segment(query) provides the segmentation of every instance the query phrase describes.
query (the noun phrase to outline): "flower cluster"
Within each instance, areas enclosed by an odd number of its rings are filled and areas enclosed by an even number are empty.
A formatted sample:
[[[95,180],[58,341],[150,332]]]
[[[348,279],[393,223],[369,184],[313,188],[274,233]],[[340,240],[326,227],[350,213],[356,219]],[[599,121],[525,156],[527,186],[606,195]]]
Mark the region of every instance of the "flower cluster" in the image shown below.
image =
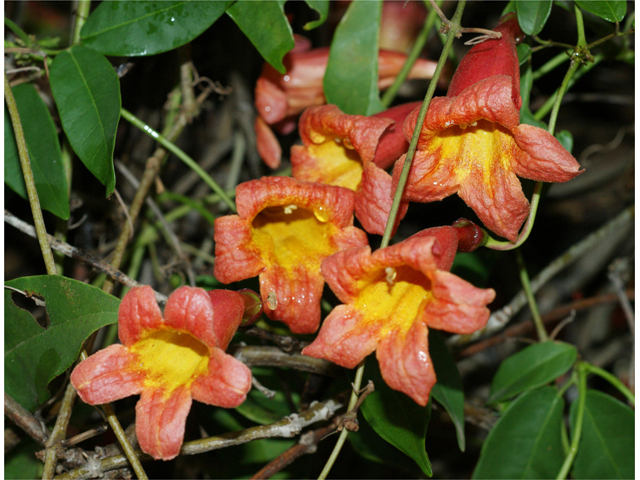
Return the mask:
[[[302,144],[291,148],[292,177],[266,177],[241,184],[236,189],[237,214],[215,219],[215,278],[227,284],[259,276],[261,298],[274,299],[263,311],[271,319],[285,323],[294,334],[319,334],[301,353],[352,368],[375,351],[385,383],[425,406],[436,378],[428,347],[428,328],[469,335],[486,324],[495,290],[477,288],[450,272],[456,252],[472,251],[483,243],[485,232],[466,219],[452,225],[425,229],[403,241],[371,252],[367,234],[383,234],[407,150],[417,123],[419,104],[404,104],[370,117],[343,114],[335,105],[324,105],[321,82],[327,59],[327,50],[313,50],[300,38],[285,59],[287,74],[282,76],[266,65],[256,88],[258,144],[273,168],[280,160],[279,146],[268,125],[290,132],[296,115],[303,111],[298,125]],[[564,182],[581,173],[578,163],[547,131],[520,123],[519,65],[515,47],[522,34],[514,14],[505,16],[495,30],[503,35],[474,46],[463,59],[450,84],[447,96],[433,99],[420,130],[420,136],[396,222],[401,220],[411,202],[433,202],[457,192],[488,229],[514,242],[530,209],[517,177],[549,182]],[[82,400],[95,405],[138,394],[136,429],[141,448],[155,458],[171,459],[179,453],[191,400],[231,408],[243,402],[251,386],[251,370],[224,351],[240,323],[260,315],[260,299],[256,294],[182,287],[170,296],[163,316],[149,287],[133,288],[122,300],[119,315],[120,345],[112,345],[81,363],[70,377]],[[380,51],[380,84],[395,76],[405,58],[400,53]],[[325,282],[340,301],[321,325],[320,303]],[[364,230],[353,226],[356,217]]]

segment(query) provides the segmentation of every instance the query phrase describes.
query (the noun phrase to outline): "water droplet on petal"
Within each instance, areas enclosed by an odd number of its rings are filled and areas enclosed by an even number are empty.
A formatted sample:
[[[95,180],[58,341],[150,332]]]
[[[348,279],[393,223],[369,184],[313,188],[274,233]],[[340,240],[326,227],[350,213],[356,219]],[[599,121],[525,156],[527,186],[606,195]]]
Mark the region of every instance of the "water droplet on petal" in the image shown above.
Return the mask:
[[[314,214],[317,220],[323,223],[325,223],[329,221],[329,214],[325,209],[324,207],[319,207],[316,209],[314,209]]]

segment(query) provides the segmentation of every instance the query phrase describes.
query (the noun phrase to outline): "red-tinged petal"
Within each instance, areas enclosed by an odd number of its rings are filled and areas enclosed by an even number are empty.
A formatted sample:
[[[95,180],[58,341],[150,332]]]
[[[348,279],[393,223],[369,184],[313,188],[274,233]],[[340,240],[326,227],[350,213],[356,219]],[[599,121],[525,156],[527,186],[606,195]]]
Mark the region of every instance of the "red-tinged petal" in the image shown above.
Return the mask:
[[[217,217],[214,223],[214,235],[216,260],[214,264],[214,276],[222,283],[231,283],[256,276],[264,269],[265,265],[257,250],[252,247],[251,226],[249,221],[243,219],[236,215]]]
[[[383,235],[384,233],[393,201],[393,195],[394,191],[391,176],[372,162],[367,162],[364,166],[362,181],[359,188],[355,193],[355,214],[358,219],[366,231],[373,234]],[[408,202],[404,201],[400,204],[392,234],[393,235],[398,226],[400,221],[406,214],[408,207]]]
[[[435,266],[439,270],[450,270],[454,260],[456,252],[459,247],[459,231],[456,227],[446,226],[436,227],[423,230],[411,236],[406,240],[416,241],[416,239],[434,238],[435,240],[431,246],[431,252]]]
[[[262,211],[270,207],[277,207],[293,205],[312,211],[316,216],[321,217],[322,221],[330,223],[340,228],[352,225],[353,221],[353,193],[346,189],[325,185],[299,181],[289,177],[263,177],[263,178],[242,183],[236,187],[236,203],[239,216],[243,219],[251,221]]]
[[[416,150],[404,191],[403,198],[405,200],[427,203],[441,200],[457,192],[459,187],[455,171],[456,164],[440,158],[440,149],[431,151],[426,150]],[[392,186],[396,189],[403,169],[406,157],[403,155],[394,165]]]
[[[252,375],[250,369],[244,364],[218,349],[212,352],[209,365],[209,374],[198,378],[191,386],[192,395],[195,400],[206,404],[226,408],[235,408],[243,402],[252,385]]]
[[[144,376],[143,372],[137,369],[136,356],[132,354],[122,345],[116,344],[99,351],[86,359],[76,366],[71,375],[70,380],[82,400],[86,403],[93,405],[106,404],[133,395],[139,394],[142,390]]]
[[[391,85],[404,65],[407,57],[405,54],[388,50],[380,50],[378,62],[379,68],[379,88],[384,89]],[[433,61],[419,58],[415,62],[408,74],[408,79],[429,79],[433,77],[437,63]]]
[[[344,303],[350,303],[354,301],[358,293],[357,280],[366,270],[370,260],[371,254],[371,250],[369,246],[363,246],[346,250],[340,251],[326,258],[321,265],[322,274],[325,280],[339,300]]]
[[[380,48],[385,49],[402,52],[407,52],[412,46],[424,23],[426,15],[426,9],[424,5],[419,2],[399,2],[392,1],[388,2],[383,2],[380,30],[380,35],[379,44]]]
[[[255,102],[258,114],[268,124],[272,124],[284,119],[287,115],[287,94],[275,84],[271,79],[267,78],[263,75],[257,81],[255,92]]]
[[[559,141],[548,132],[540,128],[524,124],[522,124],[512,129],[512,134],[517,145],[521,150],[517,152],[513,166],[515,173],[519,176],[533,180],[547,182],[565,182],[582,173],[580,166],[574,157],[561,145]]]
[[[195,288],[187,286],[183,286],[173,292],[168,299],[164,312],[165,324],[177,330],[187,332],[211,348],[218,346],[218,340],[215,335],[213,326],[214,318],[214,311],[211,300],[208,293],[203,288]]]
[[[277,305],[275,309],[265,308],[265,313],[269,318],[281,321],[288,325],[292,333],[303,334],[316,332],[320,323],[320,303],[325,279],[320,275],[319,262],[317,267],[301,265],[288,268],[284,268],[277,264],[271,265],[260,277],[261,297],[266,298],[272,291],[276,296]]]
[[[217,340],[217,347],[224,351],[227,347],[237,329],[242,321],[245,310],[245,300],[242,294],[238,292],[229,290],[213,290],[208,292],[214,311],[213,322],[213,327],[214,335]]]
[[[383,169],[390,167],[401,155],[407,152],[409,144],[404,134],[402,127],[407,117],[412,111],[421,106],[422,102],[411,102],[390,108],[372,116],[382,118],[392,119],[396,123],[385,130],[380,138],[373,161],[376,165]]]
[[[133,287],[124,297],[119,307],[118,318],[118,333],[120,340],[125,346],[129,346],[138,341],[145,331],[158,328],[163,324],[162,313],[157,302],[152,288],[148,286]]]
[[[524,37],[514,13],[503,16],[500,23],[494,30],[503,34],[500,39],[488,39],[472,47],[461,61],[451,81],[447,95],[449,97],[455,97],[467,88],[489,77],[497,75],[505,75],[510,77],[510,94],[518,109],[522,106],[519,91],[519,63],[516,48],[517,43]]]
[[[166,392],[161,389],[153,390],[144,390],[139,401],[136,406],[136,432],[139,443],[142,450],[157,460],[171,460],[179,454],[184,437],[186,419],[190,409],[192,401],[191,395],[188,389],[182,387],[170,392]]]
[[[339,305],[327,316],[317,337],[312,343],[303,349],[302,354],[317,358],[323,358],[346,368],[355,368],[364,358],[375,350],[379,342],[378,333],[380,326],[376,324],[362,325],[362,313],[349,305]]]
[[[430,392],[436,381],[435,373],[428,349],[428,331],[426,325],[422,322],[414,322],[407,332],[395,330],[382,338],[378,347],[376,355],[379,363],[382,376],[385,381],[391,388],[405,393],[420,405],[424,407],[428,403]]]
[[[496,292],[492,289],[479,289],[464,280],[449,272],[438,270],[431,274],[433,298],[427,305],[423,318],[427,319],[429,327],[457,334],[470,334],[482,328],[486,325],[490,312],[486,306],[494,300]]]
[[[275,169],[279,167],[281,160],[282,152],[281,147],[272,130],[260,116],[257,116],[255,121],[254,128],[256,136],[256,146],[260,156],[267,166],[273,169]]]
[[[519,229],[528,215],[529,211],[529,203],[523,193],[520,182],[513,172],[499,165],[491,164],[486,171],[482,169],[469,171],[469,175],[461,186],[458,194],[474,211],[485,226],[494,232],[512,241],[517,239]]]

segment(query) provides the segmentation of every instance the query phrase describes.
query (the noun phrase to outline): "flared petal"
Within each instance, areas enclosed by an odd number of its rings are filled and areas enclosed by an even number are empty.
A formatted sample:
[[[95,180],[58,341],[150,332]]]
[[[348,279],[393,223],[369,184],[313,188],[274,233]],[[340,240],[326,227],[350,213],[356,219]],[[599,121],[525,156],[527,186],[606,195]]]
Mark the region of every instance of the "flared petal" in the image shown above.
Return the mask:
[[[213,324],[213,329],[214,335],[217,340],[217,347],[224,351],[226,350],[228,345],[241,323],[244,315],[246,303],[242,294],[238,292],[229,290],[213,290],[208,292],[213,308],[214,313]]]
[[[351,303],[357,297],[358,291],[357,280],[368,270],[367,266],[370,264],[371,250],[370,246],[364,246],[341,251],[333,255],[326,258],[321,265],[322,274],[330,288],[341,302],[346,303]]]
[[[403,129],[404,122],[409,114],[421,106],[422,102],[410,102],[393,107],[374,115],[372,117],[390,119],[396,122],[387,128],[381,136],[373,160],[373,162],[382,169],[386,169],[392,165],[401,155],[407,152],[409,146],[409,142],[405,136]]]
[[[192,402],[191,394],[187,388],[181,387],[168,393],[160,389],[144,390],[136,406],[136,432],[139,443],[142,450],[157,460],[171,460],[179,454],[184,437],[186,421]]]
[[[213,330],[214,316],[214,312],[211,300],[208,293],[203,288],[195,288],[187,286],[183,286],[176,290],[169,298],[166,305],[164,315],[166,325],[178,330],[187,332],[204,343],[210,348],[218,346],[218,342]]]
[[[436,377],[428,348],[428,331],[426,325],[422,322],[414,322],[408,331],[393,331],[381,339],[376,354],[379,363],[382,376],[385,381],[391,388],[405,393],[421,406],[427,406],[431,389],[436,382]]]
[[[455,172],[456,163],[452,162],[442,161],[439,150],[434,151],[424,150],[416,150],[402,198],[407,201],[413,201],[426,203],[441,200],[458,192],[459,186]],[[404,154],[394,165],[392,184],[394,192],[397,187],[406,158]]]
[[[458,194],[475,213],[485,226],[494,232],[512,241],[517,240],[518,232],[529,212],[529,203],[524,194],[519,180],[511,170],[503,168],[500,164],[493,163],[488,165],[489,169],[484,171],[480,169],[471,171],[460,188]]]
[[[255,103],[259,116],[268,124],[272,124],[284,119],[287,115],[287,94],[274,82],[270,78],[263,75],[257,80],[255,92]]]
[[[214,224],[214,235],[216,260],[214,264],[214,275],[217,280],[226,284],[257,276],[266,266],[258,251],[253,244],[251,233],[251,223],[236,215],[231,215],[216,218]]]
[[[424,314],[429,326],[436,329],[458,334],[469,334],[484,327],[490,315],[490,311],[486,306],[494,300],[496,292],[492,289],[479,289],[464,280],[449,272],[438,270],[431,274],[433,298],[426,306]]]
[[[512,129],[514,139],[519,149],[513,163],[513,169],[518,176],[533,180],[547,182],[565,182],[582,173],[580,166],[574,157],[561,145],[559,141],[548,132],[540,128],[524,124],[522,124]]]
[[[142,390],[144,375],[143,371],[137,368],[136,356],[130,353],[123,345],[115,344],[97,352],[83,361],[75,367],[70,377],[70,381],[84,402],[93,405],[106,404],[132,395],[139,394]]]
[[[281,147],[272,130],[262,117],[257,116],[254,124],[254,128],[256,135],[256,147],[261,158],[262,158],[266,165],[273,169],[278,168],[281,162],[282,151]]]
[[[162,313],[158,305],[153,289],[149,286],[133,287],[124,297],[119,307],[118,318],[118,335],[123,345],[129,346],[135,343],[142,335],[145,331],[159,328],[163,323]]]
[[[260,275],[260,289],[262,298],[267,298],[270,293],[275,293],[277,305],[275,309],[265,308],[265,314],[271,319],[281,321],[288,325],[292,333],[303,334],[316,332],[320,323],[320,303],[325,280],[320,276],[319,261],[317,267],[301,265],[286,269],[277,264],[273,265]]]
[[[314,341],[302,350],[302,354],[317,358],[323,358],[346,368],[354,368],[367,356],[375,350],[379,342],[378,332],[381,327],[377,324],[362,325],[362,313],[349,305],[339,305],[325,318],[322,329]]]
[[[232,356],[225,353],[216,348],[212,353],[210,358],[208,375],[199,377],[191,386],[192,395],[195,400],[206,404],[226,408],[235,408],[243,402],[252,385],[252,375],[250,369]]]
[[[393,195],[394,191],[391,176],[372,162],[367,162],[364,166],[362,181],[359,188],[355,193],[355,214],[365,230],[370,233],[379,235],[383,235],[384,233],[393,201]],[[401,201],[393,228],[392,235],[394,234],[400,222],[406,214],[408,207],[408,201]]]

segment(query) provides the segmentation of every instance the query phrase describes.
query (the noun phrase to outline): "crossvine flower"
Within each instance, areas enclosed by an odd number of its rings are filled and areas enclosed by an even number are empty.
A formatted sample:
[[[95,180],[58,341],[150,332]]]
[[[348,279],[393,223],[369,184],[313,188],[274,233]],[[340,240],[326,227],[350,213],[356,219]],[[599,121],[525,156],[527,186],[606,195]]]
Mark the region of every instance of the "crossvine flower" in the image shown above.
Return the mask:
[[[408,149],[409,144],[405,137],[401,127],[409,113],[421,103],[414,102],[397,106],[372,116],[352,115],[344,114],[336,105],[325,105],[307,109],[301,116],[299,130],[303,145],[293,146],[291,150],[292,176],[300,180],[317,182],[349,188],[355,192],[355,214],[367,232],[381,235],[384,231],[392,201],[392,177],[383,170],[389,167]],[[396,223],[406,214],[408,202],[403,202]]]
[[[508,14],[494,30],[502,33],[501,39],[489,39],[474,46],[463,58],[452,79],[446,97],[433,98],[420,132],[420,136],[404,193],[404,199],[417,202],[433,202],[456,193],[472,208],[487,228],[514,242],[519,230],[529,212],[529,205],[517,176],[542,182],[566,182],[581,173],[579,163],[547,130],[519,123],[521,103],[519,67],[516,45],[523,35],[514,14]],[[410,139],[417,124],[418,108],[407,117],[404,127],[406,137]],[[404,156],[394,165],[394,185],[398,182],[404,162]]]
[[[252,383],[252,375],[248,367],[224,352],[243,318],[246,303],[241,293],[225,290],[206,291],[202,289],[185,286],[178,289],[168,299],[163,316],[150,286],[131,288],[122,300],[118,314],[119,338],[123,344],[114,344],[92,355],[78,365],[71,374],[71,382],[84,402],[93,405],[104,404],[133,395],[142,395],[136,406],[136,433],[141,449],[156,459],[169,460],[178,456],[183,440],[186,421],[193,399],[211,405],[229,408],[236,407],[244,401]]]
[[[483,327],[489,318],[488,304],[496,297],[493,289],[480,289],[449,272],[457,249],[470,252],[477,244],[478,228],[469,221],[464,227],[438,227],[425,230],[401,242],[372,252],[368,246],[344,250],[329,257],[322,263],[322,272],[329,286],[343,304],[334,308],[324,321],[317,337],[302,353],[313,357],[326,359],[347,368],[353,368],[375,350],[383,378],[390,387],[406,394],[422,406],[426,405],[436,377],[428,350],[428,329],[433,328],[461,334],[471,333]]]
[[[346,188],[299,181],[289,177],[264,177],[243,183],[236,188],[236,202],[238,214],[216,218],[214,226],[215,252],[214,276],[223,283],[231,283],[259,275],[261,297],[266,298],[275,293],[276,301],[275,309],[265,307],[264,312],[269,318],[285,322],[293,333],[314,333],[320,324],[320,303],[324,282],[319,266],[325,258],[343,249],[368,244],[365,232],[353,226],[354,193]]]

